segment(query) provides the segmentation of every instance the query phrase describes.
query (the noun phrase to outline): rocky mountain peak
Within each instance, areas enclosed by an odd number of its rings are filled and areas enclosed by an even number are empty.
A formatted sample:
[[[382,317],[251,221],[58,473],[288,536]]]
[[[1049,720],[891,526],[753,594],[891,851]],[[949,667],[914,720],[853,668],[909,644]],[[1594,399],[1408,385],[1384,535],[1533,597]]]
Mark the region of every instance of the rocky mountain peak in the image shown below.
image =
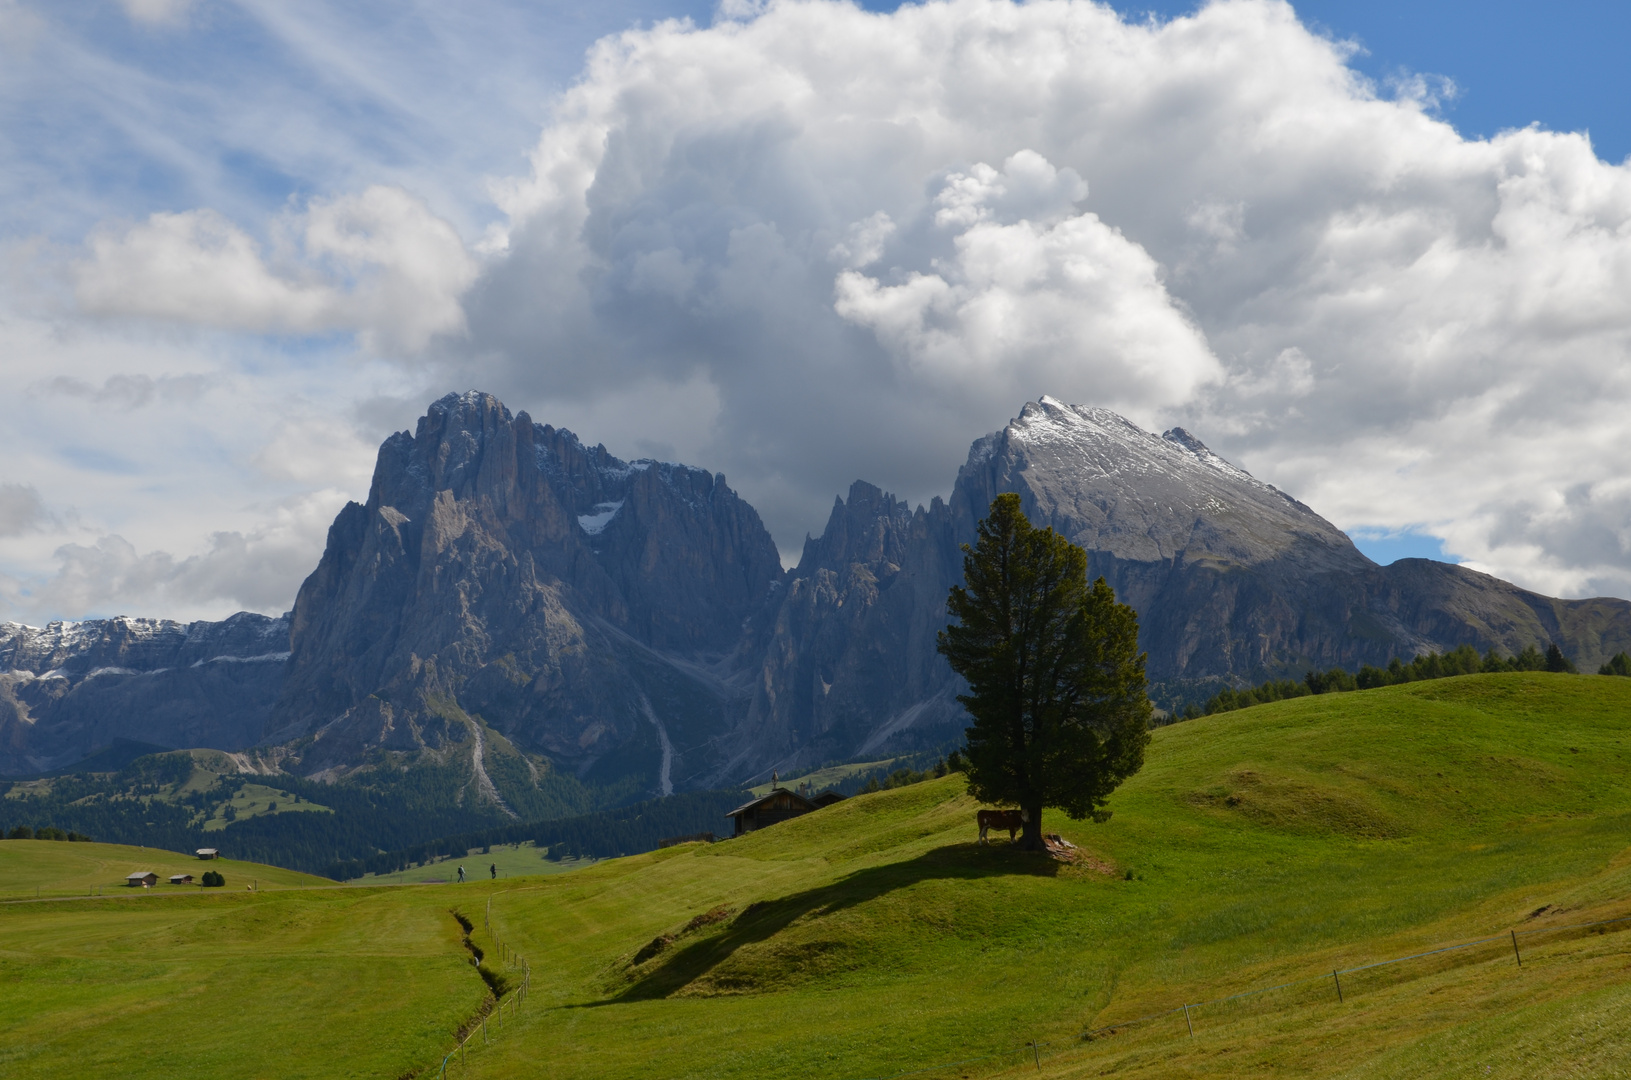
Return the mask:
[[[399,432],[382,445],[367,505],[351,504],[336,518],[323,559],[301,589],[294,613],[289,677],[268,732],[277,738],[317,735],[299,766],[309,772],[342,766],[375,749],[451,753],[481,742],[484,723],[518,744],[584,771],[643,731],[662,747],[671,768],[681,734],[702,724],[714,738],[722,721],[716,685],[674,673],[698,671],[736,648],[746,622],[783,576],[777,550],[755,511],[708,470],[652,461],[622,462],[602,446],[588,447],[570,431],[534,423],[525,412],[512,415],[493,395],[472,392],[444,397],[430,407],[413,434]]]
[[[852,484],[847,499],[838,497],[820,538],[807,538],[795,576],[806,577],[818,569],[840,571],[852,564],[900,566],[910,536],[913,514],[907,503],[869,483],[857,480]]]
[[[1019,491],[1034,522],[1051,526],[1085,548],[1123,559],[1146,561],[1200,558],[1251,566],[1299,552],[1301,557],[1358,570],[1371,565],[1344,534],[1299,502],[1219,457],[1190,433],[1176,428],[1160,436],[1147,431],[1111,410],[1068,404],[1047,396],[1027,404],[1005,429],[976,442],[959,476],[953,504],[963,521],[979,520],[997,493]]]
[[[541,805],[535,785],[551,769],[568,770],[620,798],[769,776],[771,769],[945,747],[963,734],[962,686],[936,651],[948,589],[962,578],[963,551],[996,494],[1018,492],[1028,516],[1085,548],[1090,569],[1138,611],[1148,670],[1163,704],[1209,694],[1220,686],[1467,645],[1511,651],[1556,641],[1585,668],[1631,645],[1631,606],[1621,601],[1552,601],[1458,566],[1416,559],[1378,568],[1314,511],[1230,463],[1181,427],[1156,435],[1112,411],[1042,397],[972,446],[949,497],[915,509],[877,486],[857,479],[788,573],[755,511],[710,470],[650,460],[627,461],[474,390],[435,401],[417,425],[384,441],[366,503],[347,504],[331,526],[326,550],[286,621],[248,615],[192,626],[129,618],[35,629],[0,625],[0,771],[65,762],[117,736],[179,746],[241,747],[264,731],[271,757],[308,776],[421,761],[458,767],[462,795],[506,811]]]

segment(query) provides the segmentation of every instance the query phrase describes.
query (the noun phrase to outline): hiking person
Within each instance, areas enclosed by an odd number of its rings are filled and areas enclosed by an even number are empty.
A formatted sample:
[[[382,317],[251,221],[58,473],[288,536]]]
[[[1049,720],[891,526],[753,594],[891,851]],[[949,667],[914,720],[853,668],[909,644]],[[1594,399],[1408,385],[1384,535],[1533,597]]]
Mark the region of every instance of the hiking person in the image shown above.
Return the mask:
[[[464,883],[466,878],[466,873],[465,869],[462,865],[457,868],[458,882],[460,883]]]
[[[497,872],[496,863],[490,865],[490,872],[492,880],[496,880]]]

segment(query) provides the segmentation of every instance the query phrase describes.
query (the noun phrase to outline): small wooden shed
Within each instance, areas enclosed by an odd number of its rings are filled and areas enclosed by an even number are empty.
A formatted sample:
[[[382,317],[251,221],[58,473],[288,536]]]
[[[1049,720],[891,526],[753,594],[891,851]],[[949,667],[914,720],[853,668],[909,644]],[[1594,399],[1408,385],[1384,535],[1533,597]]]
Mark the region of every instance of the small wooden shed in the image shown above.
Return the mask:
[[[134,887],[150,887],[156,884],[159,876],[153,871],[137,871],[128,874],[126,880],[127,886]]]
[[[182,874],[174,874],[169,877],[169,883],[172,885],[179,885],[192,884],[194,880],[193,876],[189,872]]]
[[[817,809],[815,804],[795,792],[777,787],[768,793],[730,812],[727,816],[733,819],[735,824],[733,836],[740,836],[791,818],[797,817]]]
[[[828,790],[815,797],[812,801],[815,808],[824,808],[844,799],[846,797],[833,790]]]
[[[219,858],[219,853],[217,849],[213,848],[200,848],[195,851],[196,856],[202,860],[210,860]]]

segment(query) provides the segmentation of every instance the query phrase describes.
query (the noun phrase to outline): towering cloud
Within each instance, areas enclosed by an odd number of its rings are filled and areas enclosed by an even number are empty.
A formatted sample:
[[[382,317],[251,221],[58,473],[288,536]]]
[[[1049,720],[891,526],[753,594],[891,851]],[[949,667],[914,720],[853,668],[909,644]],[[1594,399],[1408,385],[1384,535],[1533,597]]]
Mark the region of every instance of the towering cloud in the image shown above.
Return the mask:
[[[96,235],[73,280],[83,311],[205,324],[251,335],[354,335],[362,351],[400,366],[413,390],[484,385],[547,420],[594,433],[616,452],[696,461],[729,474],[790,556],[851,479],[865,475],[916,502],[938,492],[971,434],[1000,427],[1014,403],[1043,393],[1117,409],[1153,430],[1179,422],[1258,475],[1323,510],[1341,527],[1428,532],[1473,565],[1551,594],[1631,594],[1631,491],[1619,467],[1631,451],[1631,167],[1598,160],[1586,136],[1527,128],[1469,141],[1440,118],[1422,79],[1382,91],[1348,67],[1349,46],[1320,37],[1277,0],[1221,0],[1173,22],[1132,21],[1087,0],[949,0],[878,14],[822,0],[725,7],[712,27],[669,21],[601,40],[573,87],[557,98],[523,174],[489,183],[502,219],[478,240],[445,223],[465,216],[392,185],[304,202],[267,235],[197,208]]]
[[[1615,465],[1631,448],[1625,373],[1631,352],[1631,169],[1598,161],[1585,137],[1524,128],[1484,142],[1462,139],[1413,84],[1388,98],[1345,66],[1346,47],[1308,31],[1287,3],[1233,0],[1166,24],[1127,22],[1102,5],[958,0],[878,15],[837,3],[773,3],[755,17],[699,30],[673,23],[603,41],[534,149],[531,173],[498,189],[510,221],[468,303],[472,338],[466,362],[509,391],[566,410],[638,384],[658,403],[673,384],[704,382],[718,398],[689,441],[756,498],[785,547],[811,520],[811,507],[855,475],[884,473],[897,489],[926,495],[968,432],[994,426],[1007,402],[1039,390],[1116,407],[1153,423],[1178,418],[1347,525],[1430,530],[1478,565],[1560,593],[1625,592],[1631,585],[1631,505]],[[636,438],[640,408],[611,437]]]

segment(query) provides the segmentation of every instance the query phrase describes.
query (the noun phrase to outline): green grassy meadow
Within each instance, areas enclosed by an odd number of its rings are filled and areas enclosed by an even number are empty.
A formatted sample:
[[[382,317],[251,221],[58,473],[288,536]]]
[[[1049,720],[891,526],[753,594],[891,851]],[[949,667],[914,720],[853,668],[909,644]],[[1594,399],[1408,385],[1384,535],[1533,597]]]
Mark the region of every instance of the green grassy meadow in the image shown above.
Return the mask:
[[[197,879],[208,869],[224,874],[228,889],[241,890],[253,884],[261,890],[332,884],[328,879],[271,866],[228,859],[201,860],[192,854],[111,844],[32,840],[0,840],[0,901],[41,897],[85,897],[97,893],[112,897],[132,898],[198,891],[199,886],[169,886],[167,879],[174,874],[191,874]],[[129,873],[149,870],[159,875],[159,884],[148,890],[127,887],[124,880]]]
[[[470,848],[464,858],[444,858],[431,863],[388,874],[369,874],[358,880],[362,884],[456,883],[458,865],[463,865],[471,880],[491,881],[491,867],[497,867],[499,880],[507,880],[513,878],[554,874],[594,866],[598,859],[563,859],[554,863],[544,858],[545,851],[528,842],[493,846],[485,855],[480,848]]]
[[[269,814],[304,812],[333,813],[330,808],[307,801],[295,801],[287,793],[268,785],[250,783],[244,785],[228,799],[213,807],[201,827],[207,832],[224,830],[230,823],[224,812],[230,806],[235,816],[230,820],[243,820]],[[194,784],[203,770],[195,767]]]
[[[900,758],[885,758],[874,761],[853,763],[822,768],[796,777],[784,778],[780,786],[795,787],[807,783],[812,790],[819,790],[836,784],[852,776],[887,767]],[[768,781],[748,789],[754,796],[761,796],[769,793],[774,785]]]
[[[1472,676],[1282,702],[1173,725],[1156,732],[1145,770],[1121,789],[1103,826],[1050,816],[1044,824],[1082,847],[1074,864],[975,841],[974,809],[957,776],[864,796],[731,842],[686,845],[561,874],[439,886],[268,891],[196,890],[170,901],[105,899],[0,905],[0,984],[27,988],[0,998],[0,1074],[61,1077],[146,1060],[176,1077],[429,1075],[487,995],[450,912],[459,908],[494,966],[496,936],[529,961],[532,995],[486,1042],[475,1038],[458,1068],[469,1077],[880,1077],[961,1059],[982,1059],[929,1076],[1098,1076],[1589,1077],[1631,1075],[1631,931],[1526,934],[1522,969],[1505,942],[1345,976],[1339,1004],[1328,972],[1455,942],[1631,913],[1631,679],[1532,673]],[[1286,990],[1191,1010],[1192,1038],[1182,1012],[1131,1024],[1144,1015],[1309,977]],[[31,885],[28,859],[0,862],[14,890]],[[30,850],[96,846],[32,841]],[[481,923],[490,897],[494,935]]]

